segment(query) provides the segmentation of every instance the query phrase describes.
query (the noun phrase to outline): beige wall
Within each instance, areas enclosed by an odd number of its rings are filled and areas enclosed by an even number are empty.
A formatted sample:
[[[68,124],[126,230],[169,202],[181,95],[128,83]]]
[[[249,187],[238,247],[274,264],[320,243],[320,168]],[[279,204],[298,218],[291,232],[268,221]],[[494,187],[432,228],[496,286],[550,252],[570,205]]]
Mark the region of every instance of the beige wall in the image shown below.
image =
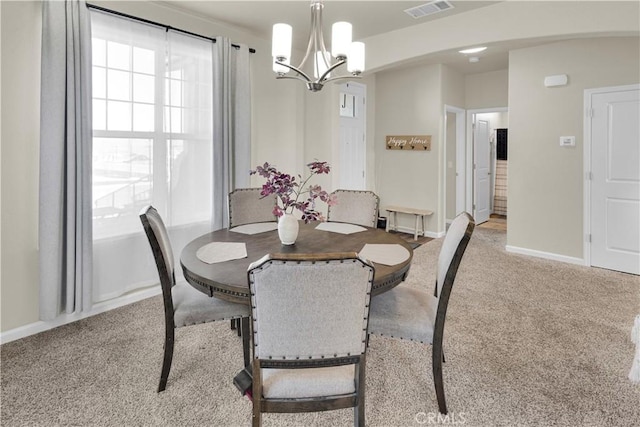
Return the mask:
[[[1,226],[2,230],[1,263],[1,306],[0,331],[6,331],[38,321],[38,218],[39,89],[40,73],[41,3],[24,1],[14,2],[0,1],[1,19],[2,108],[1,175]],[[271,70],[270,41],[260,39],[228,26],[202,19],[158,3],[140,2],[102,1],[98,5],[208,36],[225,35],[235,42],[247,44],[258,51],[251,57],[253,98],[252,165],[276,158],[282,168],[294,168],[302,157],[300,148],[304,135],[304,109],[300,108],[306,95],[302,86],[286,82],[275,82]]]
[[[328,161],[332,167],[332,172],[328,175],[319,176],[314,179],[313,184],[319,184],[328,192],[338,189],[340,180],[340,126],[339,107],[341,86],[351,80],[339,80],[325,86],[320,93],[306,92],[304,99],[305,125],[304,139],[302,139],[303,157],[299,163],[303,165],[315,160]],[[366,110],[365,134],[366,138],[366,163],[367,177],[365,185],[367,190],[376,191],[373,173],[375,160],[374,145],[375,121],[375,91],[376,77],[374,73],[365,77],[351,81],[365,86]],[[318,208],[326,214],[326,204],[320,203]],[[300,85],[299,81],[290,83]],[[306,167],[303,172],[307,172]]]
[[[502,1],[492,5],[452,16],[445,19],[438,19],[416,24],[403,29],[363,39],[367,47],[367,70],[376,71],[418,60],[426,55],[473,46],[494,43],[506,40],[517,40],[538,39],[541,43],[550,41],[559,36],[566,37],[583,37],[587,35],[610,35],[631,32],[637,33],[639,27],[640,1],[538,1]]]
[[[583,253],[583,131],[584,116],[583,99],[585,89],[638,83],[640,79],[640,53],[639,38],[608,38],[575,40],[544,45],[537,47],[512,51],[510,55],[509,84],[509,125],[508,246],[530,249],[582,259]],[[562,87],[546,88],[543,84],[544,76],[566,73],[569,77],[568,85]],[[576,147],[559,147],[559,136],[576,135]]]
[[[509,75],[507,69],[492,72],[473,74],[467,75],[465,79],[465,105],[466,109],[477,109],[503,107],[508,106],[508,81]]]
[[[464,109],[465,108],[466,88],[466,82],[467,78],[462,74],[454,69],[443,64],[442,69],[442,99],[444,104]]]
[[[638,31],[638,2],[546,2],[504,2],[470,13],[457,15],[450,20],[435,21],[366,40],[367,44],[367,137],[368,187],[381,195],[381,204],[408,204],[437,211],[427,225],[432,233],[443,229],[444,210],[442,134],[444,103],[467,108],[484,108],[509,105],[510,153],[519,168],[510,166],[509,186],[510,214],[508,244],[581,258],[582,200],[582,93],[585,88],[638,82],[638,39],[605,39],[556,43],[511,53],[511,70],[464,77],[464,93],[460,77],[443,65],[418,65],[386,72],[382,69],[430,53],[485,42],[557,35]],[[40,2],[0,2],[2,95],[0,168],[1,270],[1,332],[38,321],[37,245],[40,34],[41,21]],[[326,160],[335,157],[336,126],[330,109],[335,86],[317,98],[295,82],[274,80],[271,71],[270,42],[224,24],[198,18],[159,2],[101,1],[100,5],[209,36],[224,35],[258,50],[252,57],[253,116],[252,135],[252,165],[271,160],[283,169],[302,172],[301,165],[315,157]],[[387,134],[432,134],[432,151],[413,153],[385,150],[384,139]],[[545,74],[569,73],[569,86],[552,90],[541,87]],[[558,135],[577,135],[577,148],[560,150],[557,141]],[[400,224],[412,228],[412,221],[407,218]]]
[[[1,137],[2,210],[1,221],[2,234],[1,307],[1,330],[5,331],[38,320],[38,167],[40,71],[41,4],[37,2],[4,2],[0,3],[1,11],[1,52],[2,80],[1,113],[3,127]]]
[[[439,146],[443,108],[441,93],[442,65],[418,65],[389,72],[379,72],[376,77],[376,103],[375,144],[376,162],[375,171],[376,187],[381,200],[381,207],[388,205],[401,205],[437,211],[439,206],[439,161],[441,154]],[[385,150],[385,139],[386,135],[432,135],[432,151],[419,151]],[[437,232],[438,216],[436,212],[428,221],[427,231]],[[399,225],[413,229],[413,218],[399,218]]]

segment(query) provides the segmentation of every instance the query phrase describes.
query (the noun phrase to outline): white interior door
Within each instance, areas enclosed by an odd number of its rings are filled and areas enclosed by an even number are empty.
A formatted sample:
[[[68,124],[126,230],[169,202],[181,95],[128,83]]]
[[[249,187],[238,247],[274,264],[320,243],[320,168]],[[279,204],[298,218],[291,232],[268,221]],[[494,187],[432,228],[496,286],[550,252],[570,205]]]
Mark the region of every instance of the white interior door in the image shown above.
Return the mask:
[[[591,94],[591,192],[590,197],[591,265],[640,275],[640,123],[640,88],[626,90],[597,93]]]
[[[358,190],[366,190],[366,154],[365,115],[366,111],[365,104],[365,86],[361,84],[351,83],[341,85],[340,98],[340,133],[339,188]]]
[[[491,210],[490,211],[491,174],[490,169],[491,165],[490,158],[489,131],[489,122],[485,120],[477,120],[474,127],[474,217],[477,224],[485,222],[489,219]]]

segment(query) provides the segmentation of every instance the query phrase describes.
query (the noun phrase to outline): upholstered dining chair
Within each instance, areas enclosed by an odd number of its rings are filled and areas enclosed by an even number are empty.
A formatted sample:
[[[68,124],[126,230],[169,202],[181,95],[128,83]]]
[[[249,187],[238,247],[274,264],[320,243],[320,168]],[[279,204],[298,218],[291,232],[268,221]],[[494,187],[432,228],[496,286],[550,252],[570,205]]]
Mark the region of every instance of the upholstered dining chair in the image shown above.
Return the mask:
[[[210,297],[195,289],[185,282],[176,283],[174,271],[174,258],[168,234],[163,221],[156,209],[151,206],[146,206],[139,215],[151,247],[158,272],[162,291],[164,307],[165,327],[164,355],[158,392],[165,390],[172,362],[176,328],[216,321],[236,319],[242,319],[241,330],[242,331],[245,366],[249,365],[250,338],[249,325],[250,307],[246,305],[228,302],[214,297]]]
[[[273,210],[277,202],[276,195],[274,194],[265,197],[261,196],[261,188],[241,188],[233,191],[228,195],[229,205],[229,226],[230,228],[246,224],[265,222],[276,222],[278,218],[274,215]]]
[[[365,418],[364,398],[367,327],[371,289],[374,278],[374,267],[357,257],[356,252],[312,255],[280,254],[268,255],[251,265],[248,272],[252,313],[254,357],[252,367],[253,426],[260,426],[263,412],[314,412],[354,407],[354,425],[364,426]]]
[[[328,207],[327,221],[332,222],[341,222],[355,224],[375,228],[377,224],[379,205],[379,197],[373,192],[369,191],[349,190],[339,189],[330,194],[334,197],[337,203]]]
[[[377,296],[372,300],[368,333],[400,339],[404,339],[432,345],[432,366],[436,395],[440,413],[447,414],[442,374],[442,365],[444,361],[443,344],[444,327],[448,303],[454,281],[462,258],[475,227],[475,222],[469,214],[463,213],[456,217],[448,229],[439,254],[435,290],[431,292],[402,285]]]

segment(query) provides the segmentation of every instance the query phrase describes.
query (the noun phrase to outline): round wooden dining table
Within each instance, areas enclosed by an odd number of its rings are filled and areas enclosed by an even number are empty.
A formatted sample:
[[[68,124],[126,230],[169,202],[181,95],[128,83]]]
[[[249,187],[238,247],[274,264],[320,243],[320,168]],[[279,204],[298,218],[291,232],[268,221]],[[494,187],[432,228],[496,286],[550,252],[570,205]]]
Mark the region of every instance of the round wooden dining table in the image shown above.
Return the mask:
[[[388,233],[381,229],[371,228],[351,234],[344,234],[328,231],[317,230],[318,222],[304,223],[300,220],[300,228],[298,237],[294,245],[284,245],[280,242],[277,230],[251,234],[238,233],[228,229],[223,229],[205,234],[192,241],[183,249],[180,259],[185,279],[195,288],[211,296],[234,302],[250,304],[247,270],[250,264],[269,254],[285,253],[308,254],[347,252],[360,252],[366,244],[393,244],[400,245],[408,250],[409,254],[408,258],[398,264],[390,265],[373,262],[375,273],[372,295],[383,293],[402,282],[407,276],[413,256],[412,247],[403,239],[395,234]],[[199,259],[196,254],[199,249],[212,242],[241,242],[246,244],[247,257],[209,264]]]

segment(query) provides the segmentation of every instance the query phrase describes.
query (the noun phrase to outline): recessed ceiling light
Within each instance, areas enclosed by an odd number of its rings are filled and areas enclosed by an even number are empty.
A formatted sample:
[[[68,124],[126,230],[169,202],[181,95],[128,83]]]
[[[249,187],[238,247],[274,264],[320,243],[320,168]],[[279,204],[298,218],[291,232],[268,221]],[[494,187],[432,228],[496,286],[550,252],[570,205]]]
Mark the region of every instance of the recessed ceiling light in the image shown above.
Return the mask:
[[[459,53],[468,54],[476,53],[481,52],[487,49],[487,47],[475,47],[477,48],[473,48],[462,50],[460,50]]]

